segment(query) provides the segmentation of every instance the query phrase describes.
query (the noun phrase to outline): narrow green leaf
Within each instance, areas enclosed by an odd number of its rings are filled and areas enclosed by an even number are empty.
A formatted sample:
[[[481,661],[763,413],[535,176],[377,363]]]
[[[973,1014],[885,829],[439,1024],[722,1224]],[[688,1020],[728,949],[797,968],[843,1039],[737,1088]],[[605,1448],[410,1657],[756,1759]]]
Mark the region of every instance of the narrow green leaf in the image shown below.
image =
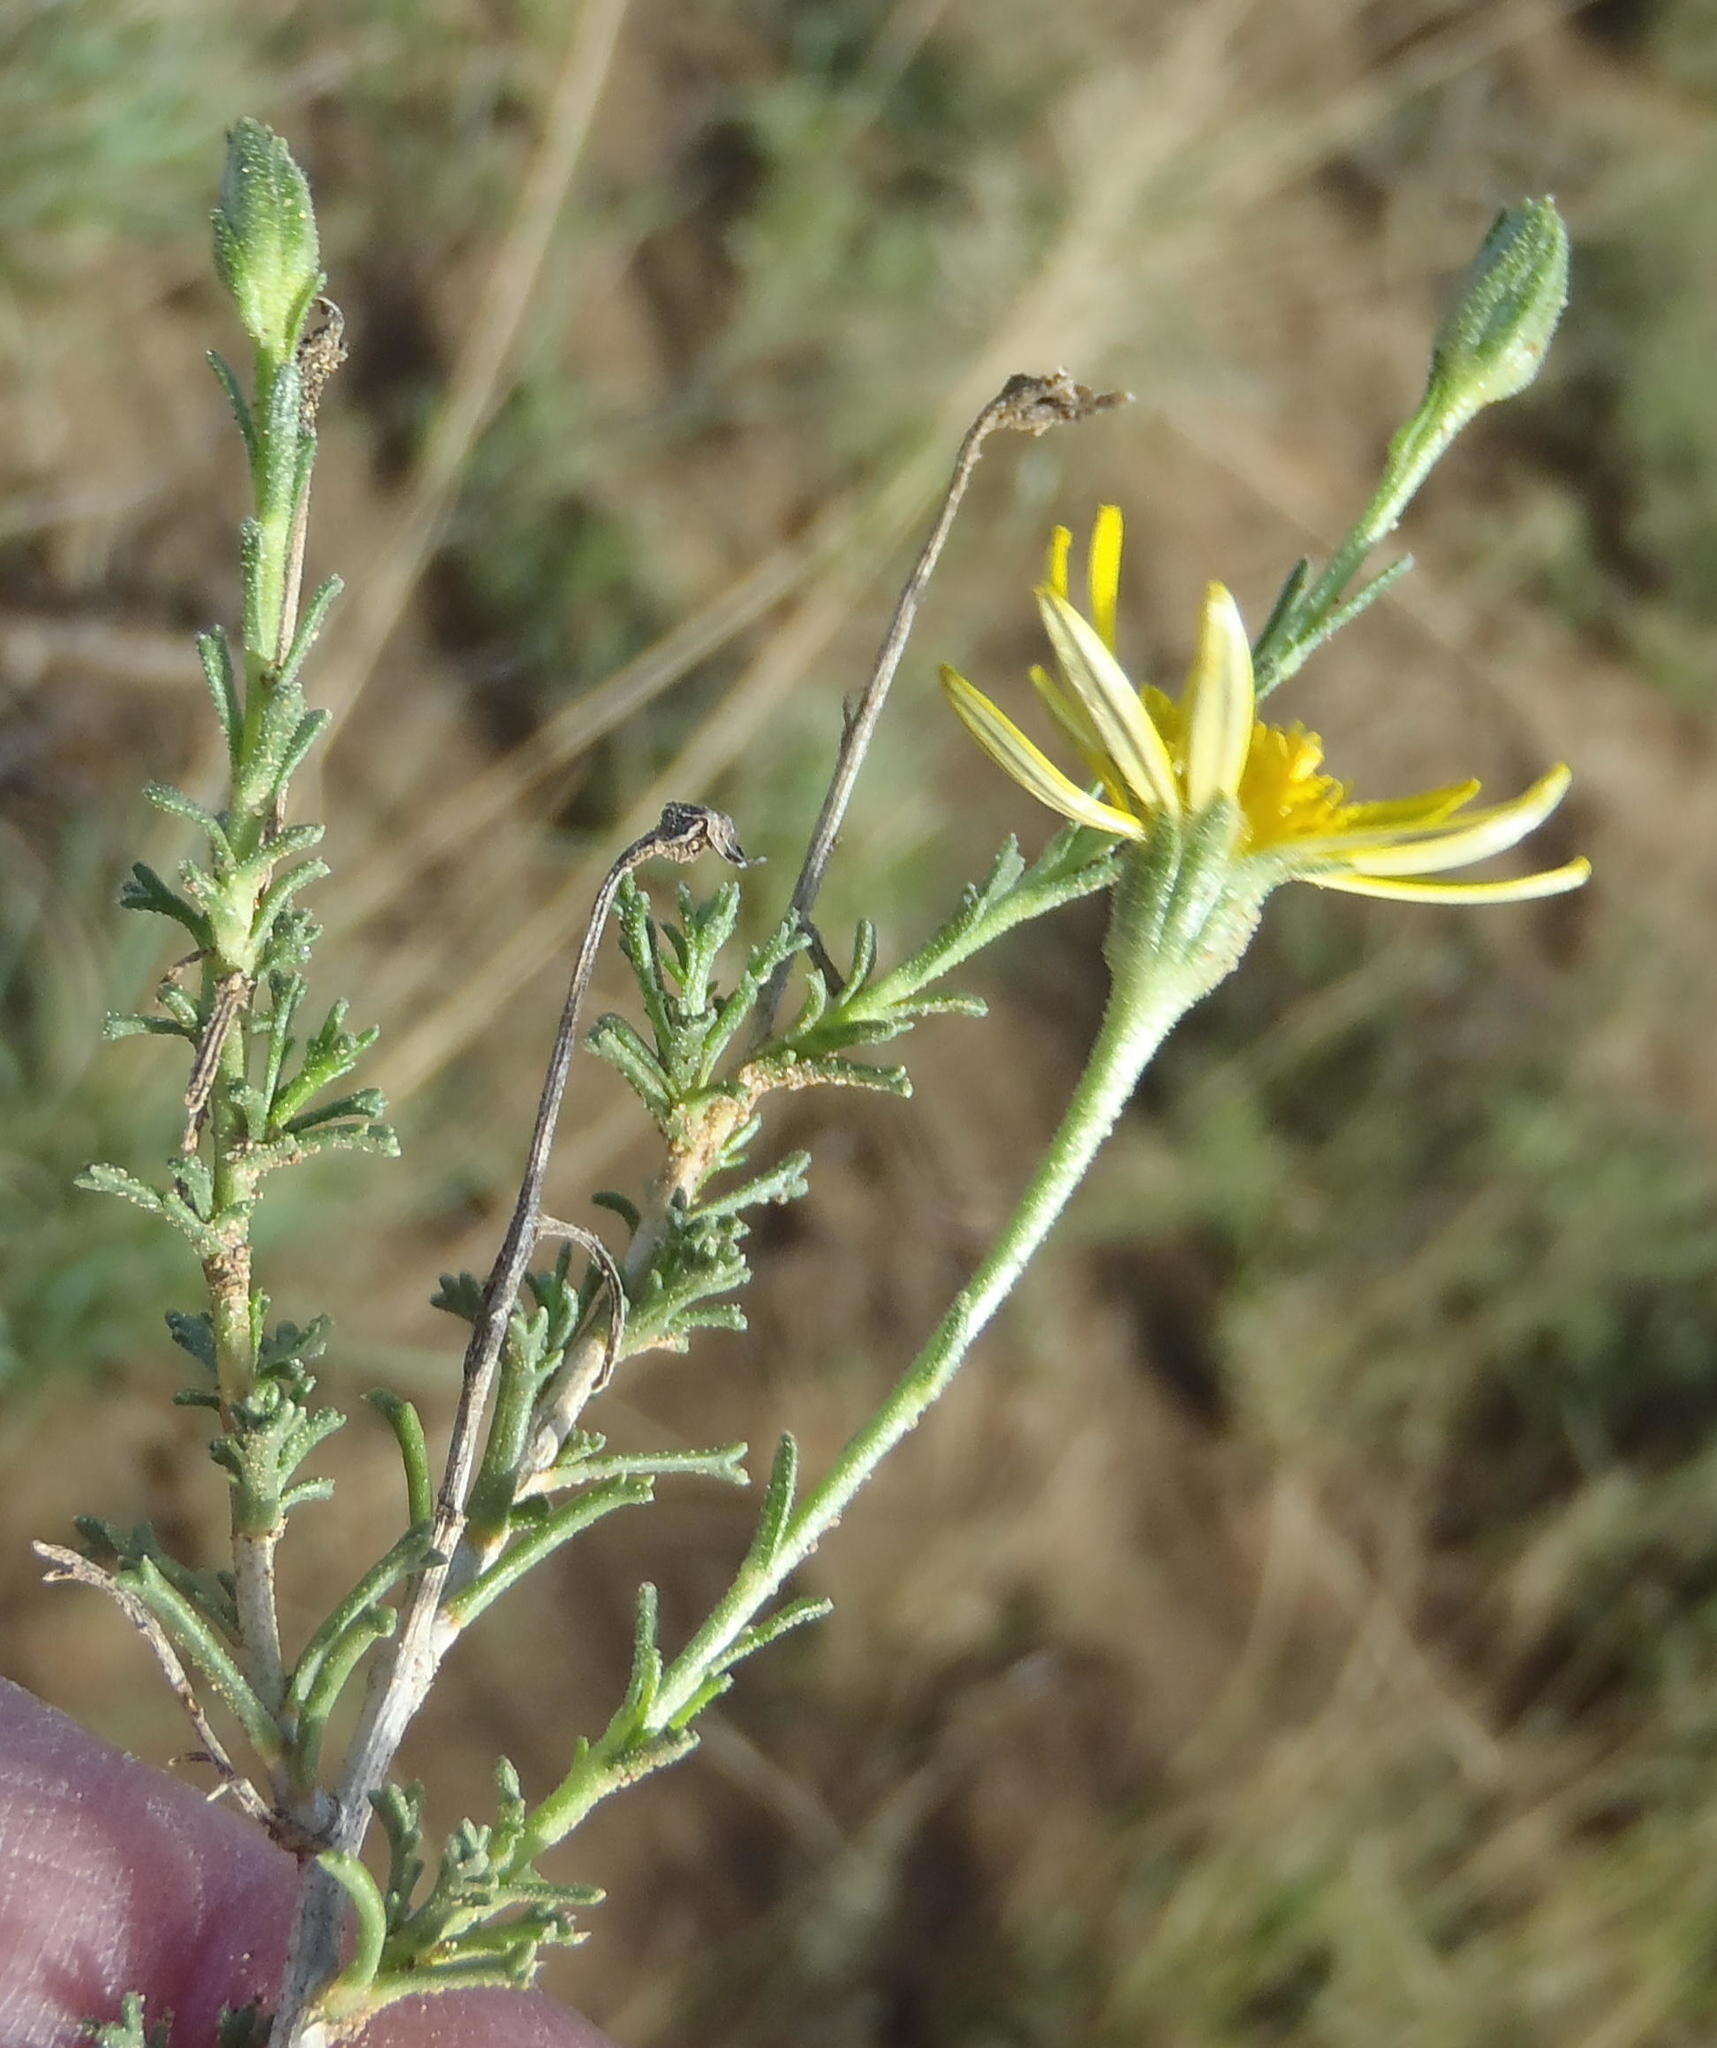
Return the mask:
[[[175,1020],[135,1014],[121,1015],[110,1012],[103,1018],[102,1035],[105,1040],[112,1042],[138,1035],[174,1036],[196,1042],[196,1033]]]
[[[1309,558],[1301,557],[1294,565],[1282,585],[1269,614],[1253,643],[1254,662],[1262,684],[1264,670],[1273,662],[1276,641],[1290,637],[1297,611],[1310,579],[1311,565]]]
[[[1414,557],[1407,555],[1390,564],[1352,595],[1349,599],[1309,625],[1302,636],[1284,646],[1274,664],[1268,686],[1274,688],[1298,672],[1310,655],[1367,609],[1414,566]]]
[[[256,455],[254,427],[250,407],[232,367],[218,351],[208,350],[205,357],[222,388],[244,441],[248,460],[254,466]]]
[[[875,925],[867,920],[860,920],[856,927],[853,955],[842,997],[857,993],[868,983],[874,971],[877,957],[877,933]]]
[[[765,1490],[756,1530],[746,1556],[746,1568],[767,1568],[776,1557],[787,1530],[793,1507],[797,1480],[798,1452],[796,1440],[785,1432],[780,1439]]]
[[[73,1177],[73,1185],[81,1190],[110,1193],[154,1214],[167,1215],[167,1207],[164,1197],[155,1189],[120,1167],[104,1163],[93,1163]]]
[[[583,1484],[623,1476],[700,1476],[743,1488],[751,1482],[741,1462],[749,1446],[742,1441],[706,1450],[671,1450],[598,1456],[583,1448],[569,1458],[564,1450],[550,1474],[555,1484]]]
[[[320,1660],[306,1698],[300,1703],[294,1740],[295,1772],[299,1782],[307,1786],[315,1784],[328,1722],[358,1664],[375,1644],[391,1636],[399,1623],[394,1608],[372,1608],[354,1618],[345,1631],[334,1640]]]
[[[288,1132],[297,1133],[309,1130],[338,1119],[356,1117],[373,1121],[386,1110],[386,1098],[379,1089],[365,1088],[306,1111],[291,1119],[284,1127]]]
[[[305,712],[284,744],[273,779],[272,790],[277,799],[283,796],[296,772],[316,742],[332,723],[332,714],[323,708]]]
[[[822,1619],[833,1611],[833,1602],[825,1598],[808,1596],[786,1604],[772,1616],[743,1631],[711,1667],[713,1672],[725,1673],[738,1663],[779,1640],[790,1632]]]
[[[433,1514],[433,1491],[425,1433],[418,1412],[412,1403],[386,1390],[374,1390],[366,1398],[387,1421],[396,1438],[404,1470],[407,1501],[408,1521],[413,1524],[429,1524]]]
[[[211,942],[209,920],[165,883],[156,871],[145,863],[137,862],[120,888],[119,901],[122,908],[150,912],[168,917],[184,926],[196,942],[200,950],[206,950]]]
[[[786,1156],[778,1165],[730,1192],[698,1202],[696,1216],[703,1221],[738,1215],[747,1208],[767,1204],[783,1205],[807,1195],[810,1153],[798,1151]]]
[[[168,1161],[176,1182],[200,1220],[207,1223],[212,1217],[215,1206],[215,1190],[212,1172],[206,1161],[194,1154],[179,1154]]]
[[[635,1029],[624,1019],[610,1013],[598,1019],[586,1038],[587,1049],[616,1068],[632,1088],[653,1118],[665,1117],[673,1103],[667,1073]]]
[[[654,1494],[649,1478],[624,1478],[596,1487],[551,1511],[533,1527],[516,1537],[494,1563],[449,1601],[444,1612],[460,1631],[476,1620],[493,1601],[568,1540],[616,1509],[648,1502]]]
[[[638,1588],[631,1673],[620,1713],[635,1720],[648,1714],[659,1686],[663,1665],[658,1639],[659,1601],[656,1586],[647,1582]]]
[[[218,1368],[211,1318],[207,1312],[189,1315],[176,1311],[167,1311],[165,1319],[171,1340],[204,1368],[211,1381],[217,1377]]]
[[[253,938],[261,938],[294,895],[305,887],[325,878],[331,870],[320,858],[302,862],[277,876],[269,886],[258,905],[251,925]]]
[[[240,525],[239,542],[242,594],[243,634],[246,651],[260,661],[267,661],[270,652],[262,609],[263,595],[262,585],[264,549],[262,528],[255,518],[247,518]]]
[[[196,636],[196,645],[206,682],[227,749],[230,764],[236,768],[242,725],[242,714],[229,644],[223,630],[217,627]]]
[[[590,1198],[593,1204],[617,1215],[628,1227],[629,1231],[635,1234],[641,1221],[641,1213],[635,1203],[623,1194],[610,1190],[598,1190]]]
[[[279,1728],[249,1685],[235,1661],[196,1607],[170,1582],[154,1559],[144,1556],[122,1576],[162,1623],[177,1647],[195,1663],[242,1726],[257,1753],[272,1767],[282,1761],[283,1747]]]
[[[320,1866],[343,1888],[354,1909],[355,1937],[351,1958],[322,1995],[322,2001],[329,2013],[342,2014],[362,2009],[379,1968],[388,1931],[386,1906],[383,1896],[366,1867],[354,1856],[330,1849],[316,1858]]]

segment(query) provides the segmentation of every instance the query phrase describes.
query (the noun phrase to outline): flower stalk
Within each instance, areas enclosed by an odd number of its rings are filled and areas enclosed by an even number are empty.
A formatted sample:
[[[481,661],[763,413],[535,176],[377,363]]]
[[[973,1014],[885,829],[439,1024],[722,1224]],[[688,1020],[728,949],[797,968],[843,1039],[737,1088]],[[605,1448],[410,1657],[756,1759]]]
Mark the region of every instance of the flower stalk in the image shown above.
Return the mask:
[[[1541,197],[1501,210],[1463,276],[1433,341],[1426,387],[1417,409],[1392,437],[1376,491],[1324,569],[1314,577],[1303,561],[1288,581],[1254,649],[1260,697],[1288,679],[1314,650],[1384,592],[1410,564],[1410,558],[1391,565],[1349,598],[1349,589],[1371,551],[1395,530],[1411,501],[1456,436],[1483,407],[1516,396],[1536,379],[1567,302],[1570,266],[1569,237],[1553,200]]]

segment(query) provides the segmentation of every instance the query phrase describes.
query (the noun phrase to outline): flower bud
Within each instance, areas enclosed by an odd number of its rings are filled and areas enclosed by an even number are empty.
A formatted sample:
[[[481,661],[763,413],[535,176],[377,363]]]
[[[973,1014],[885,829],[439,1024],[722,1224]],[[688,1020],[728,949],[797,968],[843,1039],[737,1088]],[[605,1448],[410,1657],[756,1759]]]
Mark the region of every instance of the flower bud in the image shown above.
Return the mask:
[[[1522,391],[1536,377],[1568,296],[1569,247],[1566,231],[1552,199],[1523,201],[1497,215],[1435,337],[1427,386],[1416,411],[1394,436],[1377,492],[1346,547],[1357,552],[1344,564],[1349,574],[1367,549],[1395,528],[1404,510],[1451,441],[1481,408]]]
[[[264,125],[246,117],[230,131],[219,204],[212,218],[215,262],[220,277],[232,295],[245,330],[258,347],[282,358],[293,349],[306,311],[321,282],[317,233],[308,184],[283,140]]]
[[[1535,379],[1568,298],[1569,238],[1552,199],[1527,200],[1498,214],[1464,277],[1456,299],[1434,338],[1429,379],[1421,414],[1434,414],[1446,437],[1461,428],[1481,407],[1516,395]]]

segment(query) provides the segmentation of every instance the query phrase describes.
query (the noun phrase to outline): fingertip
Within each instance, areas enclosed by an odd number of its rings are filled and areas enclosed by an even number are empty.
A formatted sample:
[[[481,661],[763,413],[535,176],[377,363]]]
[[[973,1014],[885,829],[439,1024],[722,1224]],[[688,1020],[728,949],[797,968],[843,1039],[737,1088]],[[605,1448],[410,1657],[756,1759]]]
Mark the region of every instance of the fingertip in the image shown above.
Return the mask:
[[[188,2040],[212,2039],[218,2011],[272,1993],[278,1983],[297,1884],[295,1862],[247,1822],[210,1803],[199,1791],[92,1737],[74,1721],[0,1678],[0,2041],[7,2048],[68,2048],[88,2040],[88,2024],[117,2016],[124,1993],[141,1990],[152,2013],[171,2012]],[[361,2048],[613,2048],[604,2035],[537,1994],[473,1990],[405,2001],[378,2016],[362,2036]]]
[[[295,1882],[294,1864],[253,1827],[209,1802],[202,1793],[103,1743],[17,1686],[0,1679],[0,2040],[47,2048],[86,2039],[88,2023],[114,2017],[125,1992],[142,1991],[154,2011],[174,2010],[187,2030],[211,2030],[222,2004],[240,2005],[278,1981]]]
[[[470,1991],[402,2001],[377,2017],[363,2033],[357,2048],[614,2048],[606,2036],[538,1994],[498,1991]]]

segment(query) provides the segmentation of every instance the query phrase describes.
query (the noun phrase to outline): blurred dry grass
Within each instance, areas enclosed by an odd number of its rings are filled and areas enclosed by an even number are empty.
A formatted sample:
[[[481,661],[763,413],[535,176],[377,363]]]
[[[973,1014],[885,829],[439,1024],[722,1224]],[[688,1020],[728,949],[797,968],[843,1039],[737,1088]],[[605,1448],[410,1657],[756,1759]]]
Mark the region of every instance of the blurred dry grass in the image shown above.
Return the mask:
[[[60,1191],[85,1156],[145,1157],[170,1124],[171,1079],[136,1044],[96,1053],[96,1014],[155,965],[106,908],[113,874],[150,836],[135,786],[192,767],[205,744],[186,631],[231,607],[235,469],[199,352],[221,334],[199,228],[224,119],[253,108],[291,133],[315,178],[354,355],[326,415],[312,558],[353,586],[320,674],[344,721],[315,799],[332,822],[323,977],[380,1022],[408,1163],[328,1180],[276,1223],[285,1313],[334,1307],[347,1393],[387,1376],[444,1410],[453,1348],[423,1304],[437,1270],[481,1260],[501,1215],[565,952],[609,851],[668,793],[723,800],[764,850],[788,856],[954,434],[1008,370],[1060,363],[1141,394],[1129,415],[986,463],[831,881],[830,924],[864,908],[906,938],[1022,816],[931,706],[933,654],[997,676],[1027,656],[1026,584],[1045,525],[1113,495],[1129,508],[1134,649],[1177,664],[1202,578],[1219,570],[1256,616],[1289,558],[1337,533],[1417,382],[1440,290],[1500,200],[1555,189],[1580,246],[1575,311],[1544,385],[1475,430],[1413,520],[1420,570],[1295,690],[1357,780],[1380,789],[1570,758],[1597,886],[1566,904],[1465,920],[1285,899],[1243,974],[1182,1036],[1022,1303],[810,1575],[839,1602],[832,1626],[750,1671],[700,1760],[600,1816],[571,1861],[613,1896],[558,1982],[633,2048],[1447,2043],[1642,2048],[1711,2038],[1717,1439],[1710,686],[1717,524],[1711,169],[1717,28],[1704,4],[1089,0],[1051,12],[1013,0],[635,0],[592,7],[86,0],[0,21],[0,970],[9,1028],[0,1181],[12,1422],[0,1440],[5,1669],[152,1755],[180,1741],[125,1631],[34,1585],[22,1542],[93,1502],[211,1542],[220,1504],[155,1331],[185,1279],[127,1220]],[[1101,996],[1089,906],[994,964],[994,1022],[924,1033],[916,1103],[798,1115],[815,1191],[761,1246],[751,1334],[636,1373],[604,1420],[623,1439],[798,1433],[823,1454],[945,1300],[1051,1122]],[[452,1667],[418,1764],[450,1816],[501,1747],[538,1783],[612,1698],[638,1577],[685,1623],[742,1541],[743,1508],[688,1495],[587,1547]],[[333,1460],[351,1482],[299,1539],[309,1590],[396,1517],[380,1431],[355,1422]],[[635,1122],[593,1069],[557,1169],[563,1201],[649,1170]]]

